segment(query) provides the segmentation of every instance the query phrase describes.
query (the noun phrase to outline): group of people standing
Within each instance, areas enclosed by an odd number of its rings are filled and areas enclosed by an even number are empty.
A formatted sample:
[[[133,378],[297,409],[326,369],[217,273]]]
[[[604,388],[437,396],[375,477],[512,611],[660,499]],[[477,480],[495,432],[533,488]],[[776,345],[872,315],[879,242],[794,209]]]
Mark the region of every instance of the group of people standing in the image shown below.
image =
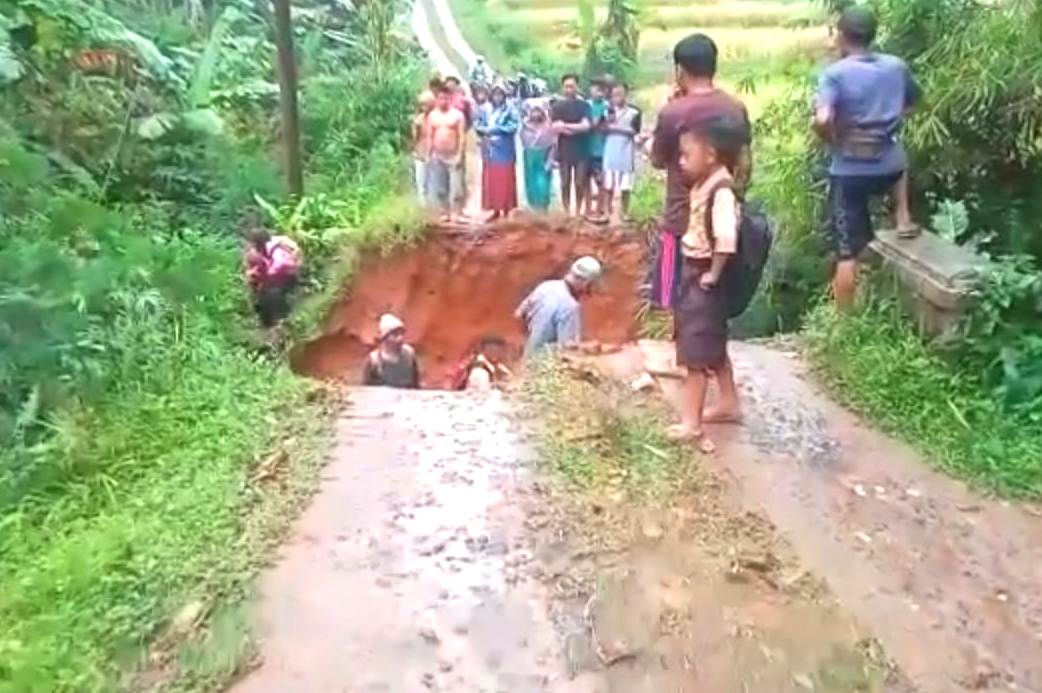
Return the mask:
[[[606,75],[588,85],[589,98],[582,98],[579,75],[569,74],[562,78],[560,96],[512,99],[504,83],[476,84],[467,96],[457,78],[432,79],[428,90],[421,94],[413,124],[415,179],[416,191],[422,203],[440,212],[444,222],[462,220],[466,196],[466,145],[469,133],[474,132],[481,155],[481,202],[490,222],[508,215],[519,206],[517,171],[519,149],[527,206],[541,213],[551,208],[554,169],[560,174],[560,199],[565,212],[604,224],[616,212],[615,197],[620,197],[619,211],[625,219],[635,179],[638,145],[643,141],[641,111],[629,102],[629,88]]]
[[[741,413],[728,347],[728,321],[735,316],[733,283],[728,280],[751,220],[744,198],[752,170],[752,129],[744,104],[715,85],[718,52],[715,43],[705,34],[692,34],[674,46],[675,82],[673,94],[658,114],[650,149],[651,165],[666,172],[665,206],[650,281],[653,303],[673,313],[677,365],[687,370],[681,422],[669,431],[677,438],[698,440],[707,452],[712,446],[703,433],[704,422],[737,423]],[[550,205],[551,167],[559,168],[562,203],[566,211],[599,219],[612,211],[612,194],[620,191],[625,214],[642,124],[640,111],[629,104],[626,86],[602,79],[590,85],[588,101],[579,95],[579,77],[565,74],[558,98],[512,103],[501,85],[466,96],[456,78],[432,81],[430,91],[422,95],[414,128],[417,191],[450,218],[460,212],[465,194],[466,137],[472,129],[481,142],[483,203],[494,219],[510,213],[517,205],[517,144],[520,140],[529,205],[544,210]],[[891,196],[900,238],[917,234],[908,206],[907,157],[898,137],[904,120],[921,98],[920,89],[902,59],[872,50],[878,23],[871,12],[857,5],[841,12],[835,34],[839,58],[820,76],[811,124],[830,154],[828,220],[824,230],[833,261],[832,292],[839,308],[848,308],[854,300],[860,256],[874,236],[870,203],[876,197]],[[541,283],[515,311],[527,334],[526,356],[552,345],[569,345],[582,341],[580,301],[589,294],[602,270],[596,258],[579,258],[564,278]],[[247,248],[247,278],[255,291],[262,320],[268,325],[285,313],[285,297],[296,281],[301,258],[290,240],[255,230]],[[404,346],[404,325],[391,315],[380,320],[380,344],[366,363],[365,383],[417,387],[421,381],[414,351]],[[498,337],[482,344],[494,353],[468,355],[467,373],[478,367],[474,383],[487,383],[502,375]],[[715,380],[719,393],[713,408],[705,408],[709,380]]]

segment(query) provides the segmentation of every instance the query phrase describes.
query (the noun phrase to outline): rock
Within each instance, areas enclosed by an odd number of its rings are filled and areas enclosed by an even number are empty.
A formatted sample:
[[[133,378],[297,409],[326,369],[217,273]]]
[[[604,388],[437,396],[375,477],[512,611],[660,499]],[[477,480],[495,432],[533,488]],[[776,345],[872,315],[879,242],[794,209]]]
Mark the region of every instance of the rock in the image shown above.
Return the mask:
[[[429,627],[427,627],[420,630],[419,633],[420,637],[429,644],[436,645],[440,643],[440,639],[434,629]]]
[[[197,627],[204,617],[206,608],[204,603],[200,601],[194,601],[188,603],[180,609],[171,622],[171,631],[180,635],[186,635],[192,631]]]
[[[660,540],[664,534],[664,530],[660,524],[653,522],[645,522],[642,526],[642,533],[645,538],[652,541]]]
[[[598,643],[596,649],[597,656],[605,667],[610,667],[623,661],[631,660],[636,658],[637,654],[636,650],[632,649],[629,644],[625,639],[620,639],[606,645]]]
[[[807,674],[795,674],[793,677],[793,682],[800,687],[806,690],[812,691],[815,690],[815,685],[812,679]]]

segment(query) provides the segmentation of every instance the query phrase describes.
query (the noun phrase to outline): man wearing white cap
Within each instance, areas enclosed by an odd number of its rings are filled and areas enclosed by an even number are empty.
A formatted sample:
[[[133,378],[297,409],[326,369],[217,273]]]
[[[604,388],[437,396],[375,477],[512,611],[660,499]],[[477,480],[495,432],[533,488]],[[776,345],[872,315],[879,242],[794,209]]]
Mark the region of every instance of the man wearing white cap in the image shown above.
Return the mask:
[[[367,357],[363,373],[363,385],[382,386],[409,389],[415,389],[420,387],[420,376],[418,362],[413,348],[405,343],[405,324],[396,316],[387,312],[380,317],[378,327],[379,344]]]
[[[515,316],[524,322],[527,335],[524,356],[530,358],[549,346],[573,346],[579,344],[582,338],[580,301],[590,295],[593,284],[601,277],[602,269],[600,262],[595,257],[585,256],[575,261],[563,279],[543,281],[529,294],[515,311]]]

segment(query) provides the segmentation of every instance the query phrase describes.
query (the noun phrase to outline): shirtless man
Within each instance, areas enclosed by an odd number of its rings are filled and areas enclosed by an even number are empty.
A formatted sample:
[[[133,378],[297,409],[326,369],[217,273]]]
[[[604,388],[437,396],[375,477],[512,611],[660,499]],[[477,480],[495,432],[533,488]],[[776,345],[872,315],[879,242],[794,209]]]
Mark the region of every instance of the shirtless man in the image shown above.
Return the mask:
[[[454,179],[459,176],[461,159],[465,142],[465,116],[461,111],[453,107],[451,102],[452,96],[450,89],[443,87],[437,95],[436,106],[428,116],[428,191],[430,195],[430,205],[441,210],[443,223],[453,221],[461,210],[458,201],[453,199],[452,192],[459,189],[460,182]]]

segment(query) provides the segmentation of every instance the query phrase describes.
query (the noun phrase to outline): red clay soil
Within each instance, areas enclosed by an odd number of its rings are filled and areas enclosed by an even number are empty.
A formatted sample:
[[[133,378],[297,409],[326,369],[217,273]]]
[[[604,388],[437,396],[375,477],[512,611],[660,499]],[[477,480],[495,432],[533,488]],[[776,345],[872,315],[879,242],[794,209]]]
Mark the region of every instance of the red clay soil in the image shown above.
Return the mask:
[[[574,258],[588,254],[598,257],[605,266],[605,276],[593,297],[583,304],[584,339],[608,343],[622,343],[636,337],[637,287],[644,271],[644,245],[637,236],[619,231],[562,229],[545,222],[507,222],[485,228],[480,235],[440,235],[418,247],[386,257],[374,254],[363,259],[350,289],[328,317],[322,337],[300,347],[294,355],[294,367],[301,374],[358,383],[365,354],[374,346],[378,316],[390,311],[403,319],[407,327],[407,339],[418,351],[425,387],[444,387],[447,373],[463,354],[485,334],[494,333],[506,338],[516,359],[524,343],[521,327],[512,314],[525,295],[543,280],[562,276]]]

